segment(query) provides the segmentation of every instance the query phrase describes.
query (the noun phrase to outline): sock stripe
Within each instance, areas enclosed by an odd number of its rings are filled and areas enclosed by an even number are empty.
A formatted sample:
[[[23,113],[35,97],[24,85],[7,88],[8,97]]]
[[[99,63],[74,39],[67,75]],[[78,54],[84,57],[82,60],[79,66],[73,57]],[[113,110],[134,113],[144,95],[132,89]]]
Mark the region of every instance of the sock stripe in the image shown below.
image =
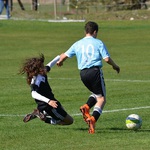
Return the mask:
[[[102,109],[100,107],[96,106],[95,106],[93,111],[96,111],[100,114],[102,114]]]

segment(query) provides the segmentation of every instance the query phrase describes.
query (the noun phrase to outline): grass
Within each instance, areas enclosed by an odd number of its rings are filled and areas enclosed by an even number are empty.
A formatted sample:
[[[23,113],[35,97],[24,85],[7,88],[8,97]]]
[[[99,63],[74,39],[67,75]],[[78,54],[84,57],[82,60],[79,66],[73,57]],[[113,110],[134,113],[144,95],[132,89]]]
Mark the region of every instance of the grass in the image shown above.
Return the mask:
[[[105,63],[103,68],[107,91],[107,103],[104,109],[104,113],[98,121],[96,125],[96,133],[93,135],[88,134],[88,126],[84,123],[81,115],[74,115],[80,113],[79,108],[81,105],[85,103],[90,93],[83,85],[80,80],[75,58],[69,59],[65,62],[63,68],[54,67],[49,75],[50,79],[49,80],[56,98],[59,99],[69,114],[73,115],[74,119],[74,124],[70,126],[52,126],[44,123],[36,119],[26,124],[22,120],[24,115],[32,111],[36,106],[30,95],[30,90],[23,76],[17,75],[19,68],[26,57],[38,56],[39,53],[43,53],[46,58],[45,63],[49,62],[52,58],[68,49],[75,41],[83,37],[84,33],[83,29],[84,23],[52,23],[33,21],[21,21],[5,20],[0,22],[0,39],[1,43],[0,50],[0,103],[0,136],[1,134],[0,144],[1,150],[38,150],[42,149],[47,150],[51,149],[68,150],[88,149],[93,150],[111,150],[115,149],[122,150],[130,149],[135,150],[149,150],[150,128],[149,108],[145,109],[129,109],[132,108],[150,106],[149,91],[150,90],[149,86],[150,82],[149,77],[150,73],[149,66],[149,59],[150,53],[149,49],[150,21],[98,21],[100,28],[98,38],[105,42],[113,59],[120,65],[121,71],[118,76],[111,68],[111,67]],[[137,131],[127,130],[125,124],[126,117],[132,113],[139,114],[143,120],[143,124],[141,129]],[[106,112],[109,110],[115,110],[118,109],[122,109],[117,112]],[[130,110],[123,110],[125,108]]]

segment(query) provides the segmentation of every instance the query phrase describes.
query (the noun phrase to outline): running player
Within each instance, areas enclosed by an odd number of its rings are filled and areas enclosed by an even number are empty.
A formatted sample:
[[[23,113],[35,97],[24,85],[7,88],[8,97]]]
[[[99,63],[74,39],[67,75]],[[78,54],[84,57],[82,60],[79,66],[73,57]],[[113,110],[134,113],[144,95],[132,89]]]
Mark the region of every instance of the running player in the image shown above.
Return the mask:
[[[89,133],[92,134],[95,132],[95,124],[96,122],[99,118],[102,113],[102,111],[106,102],[106,98],[105,85],[102,70],[102,61],[104,58],[104,61],[111,65],[113,69],[117,71],[118,74],[120,71],[120,69],[118,65],[112,60],[104,43],[100,40],[96,38],[98,33],[98,24],[90,21],[85,24],[85,37],[80,40],[76,42],[64,53],[60,55],[60,59],[57,63],[58,66],[62,66],[64,61],[68,58],[70,58],[76,55],[77,58],[78,68],[80,71],[80,76],[83,83],[92,93],[89,97],[87,103],[80,107],[80,111],[82,112],[84,120],[88,123],[89,127]],[[92,116],[90,114],[90,110],[94,105]]]

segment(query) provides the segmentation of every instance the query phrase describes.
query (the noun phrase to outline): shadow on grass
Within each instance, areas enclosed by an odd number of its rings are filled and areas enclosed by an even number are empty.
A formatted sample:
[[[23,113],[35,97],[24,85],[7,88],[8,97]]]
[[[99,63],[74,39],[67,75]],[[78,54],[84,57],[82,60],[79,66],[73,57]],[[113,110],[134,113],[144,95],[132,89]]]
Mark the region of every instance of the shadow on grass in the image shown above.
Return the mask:
[[[143,129],[135,130],[131,130],[124,128],[97,128],[95,129],[96,133],[111,133],[126,132],[142,132],[140,133],[145,132],[150,132],[150,129]],[[84,131],[88,131],[88,128],[84,127],[86,128],[73,128],[73,130]]]
[[[106,133],[107,132],[111,133],[111,132],[113,133],[117,132],[115,133],[122,132],[150,132],[150,129],[146,129],[132,130],[124,128],[106,128],[104,129],[96,129],[96,132],[99,133]]]

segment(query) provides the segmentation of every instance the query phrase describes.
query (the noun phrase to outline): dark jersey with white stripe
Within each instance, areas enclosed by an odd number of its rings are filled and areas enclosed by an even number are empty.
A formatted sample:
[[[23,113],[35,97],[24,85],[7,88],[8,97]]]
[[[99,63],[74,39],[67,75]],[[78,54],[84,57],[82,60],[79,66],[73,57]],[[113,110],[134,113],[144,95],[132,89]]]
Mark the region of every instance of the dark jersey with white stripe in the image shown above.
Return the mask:
[[[35,91],[43,96],[44,96],[50,99],[55,100],[56,100],[54,97],[54,93],[53,95],[52,90],[49,84],[47,79],[47,75],[39,75],[35,77],[33,77],[31,84],[31,91]],[[39,105],[40,105],[44,106],[46,103],[35,99],[36,103]]]
[[[45,111],[46,113],[52,117],[57,120],[62,120],[66,117],[67,113],[64,109],[59,101],[55,99],[54,94],[53,95],[52,90],[48,82],[47,75],[39,75],[41,74],[37,75],[39,76],[33,77],[31,84],[31,92],[34,91],[35,91],[39,94],[51,100],[53,100],[57,101],[57,106],[58,104],[57,108],[54,108],[47,103],[43,101],[41,101],[37,99],[35,99],[35,100],[38,105],[38,110],[41,112]]]

